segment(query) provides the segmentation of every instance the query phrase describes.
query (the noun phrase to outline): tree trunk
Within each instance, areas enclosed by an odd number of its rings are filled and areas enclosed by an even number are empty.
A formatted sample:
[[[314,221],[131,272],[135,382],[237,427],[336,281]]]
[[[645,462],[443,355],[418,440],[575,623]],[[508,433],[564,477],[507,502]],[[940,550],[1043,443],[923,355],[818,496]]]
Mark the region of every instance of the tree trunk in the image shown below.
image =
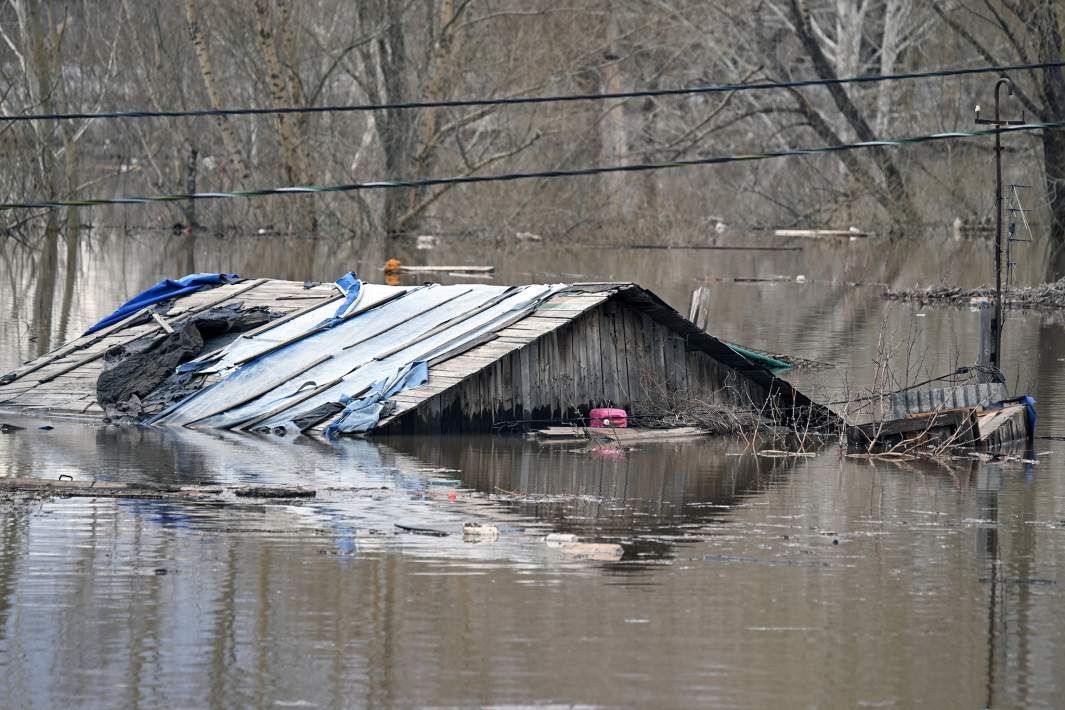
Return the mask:
[[[895,73],[900,51],[900,46],[902,35],[902,22],[904,13],[903,0],[886,0],[883,13],[883,26],[881,34],[879,72],[883,75]],[[877,85],[877,109],[874,125],[878,136],[886,134],[890,121],[892,101],[895,87],[895,83],[886,81]]]
[[[1047,281],[1053,281],[1065,276],[1065,132],[1050,130],[1044,132],[1042,137],[1045,178],[1050,220],[1049,236],[1051,247],[1051,255],[1047,270]]]
[[[376,66],[368,68],[378,76],[381,93],[379,99],[389,103],[401,102],[410,99],[407,78],[410,71],[406,48],[403,15],[405,7],[395,0],[380,0],[378,23],[383,28],[374,44],[373,61]],[[389,177],[403,176],[410,168],[415,152],[415,112],[390,109],[382,112],[375,120],[375,128],[381,142],[384,161],[384,174]],[[382,230],[387,237],[403,236],[403,217],[408,210],[413,189],[390,189],[384,191],[381,224]]]
[[[198,0],[186,0],[186,21],[191,40],[211,107],[216,110],[222,108],[222,105],[208,48],[200,26]],[[232,178],[236,187],[244,187],[250,176],[248,168],[242,156],[234,129],[225,116],[218,116],[217,121],[223,140],[223,145],[232,169]]]
[[[1058,257],[1050,260],[1054,272],[1048,275],[1052,280],[1065,276],[1065,264],[1057,265],[1058,260],[1065,262],[1065,133],[1059,130],[1045,130],[1042,137],[1044,164],[1045,185],[1050,214],[1050,237],[1053,253]],[[1060,59],[1064,44],[1060,21],[1055,2],[1043,0],[1034,16],[1040,61],[1051,62]],[[1058,67],[1043,69],[1041,91],[1044,103],[1043,121],[1059,120],[1065,116],[1065,69]]]
[[[870,149],[871,157],[884,178],[884,187],[891,204],[888,217],[894,222],[901,225],[918,221],[901,172],[891,156],[883,146]],[[816,73],[821,79],[830,80],[839,78],[824,53],[819,42],[811,30],[808,19],[809,15],[805,0],[791,0],[791,18],[800,42],[811,60]],[[829,93],[839,111],[860,141],[873,141],[877,138],[865,118],[841,85],[835,84],[827,87]]]
[[[604,162],[610,165],[623,165],[626,161],[629,143],[626,119],[626,102],[620,101],[607,105],[606,110],[600,121],[601,142]],[[616,16],[611,12],[606,19],[606,54],[604,61],[602,91],[606,93],[618,93],[622,91],[622,78],[620,65],[619,30]],[[632,177],[623,173],[602,175],[603,185],[606,190],[603,203],[616,219],[623,219],[630,216],[633,208],[630,189]]]
[[[184,163],[185,180],[184,189],[187,194],[194,194],[197,190],[198,158],[198,152],[192,141],[186,139],[185,148],[186,157]],[[184,215],[187,227],[191,234],[199,228],[196,212],[196,200],[189,200],[181,206]]]
[[[426,88],[425,97],[427,101],[435,102],[443,100],[447,92],[447,80],[451,67],[451,24],[454,19],[454,0],[442,0],[434,18],[437,28],[434,45],[429,61],[431,76]],[[440,110],[435,108],[425,108],[420,110],[420,146],[414,161],[412,177],[419,178],[426,177],[431,167],[433,154],[437,145],[440,120]],[[406,232],[416,227],[418,216],[422,213],[419,204],[426,192],[426,188],[409,190],[407,208],[396,226],[400,232]]]
[[[291,103],[290,85],[283,69],[274,39],[273,22],[267,0],[255,0],[255,26],[258,45],[264,61],[272,100],[275,107],[283,107]],[[289,185],[301,185],[308,182],[305,163],[303,159],[298,124],[295,116],[282,114],[277,117],[278,134],[285,171],[285,179]],[[315,232],[318,226],[312,197],[304,197],[301,203],[302,227],[309,232]]]

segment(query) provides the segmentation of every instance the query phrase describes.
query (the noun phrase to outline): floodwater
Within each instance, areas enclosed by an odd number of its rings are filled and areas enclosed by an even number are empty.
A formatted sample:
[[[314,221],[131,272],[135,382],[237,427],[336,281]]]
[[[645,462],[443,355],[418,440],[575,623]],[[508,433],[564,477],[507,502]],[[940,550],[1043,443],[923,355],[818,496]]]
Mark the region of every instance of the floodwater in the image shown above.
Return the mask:
[[[774,707],[1060,707],[1065,693],[1065,484],[1065,443],[1040,438],[1022,460],[873,463],[843,457],[833,443],[802,457],[770,458],[733,439],[651,445],[620,454],[541,445],[516,436],[351,440],[334,445],[212,433],[120,429],[59,422],[5,419],[27,428],[0,436],[0,474],[155,483],[300,483],[320,490],[316,499],[219,505],[87,498],[0,502],[0,707],[288,707],[528,705]],[[537,245],[500,249],[448,247],[398,254],[406,261],[497,264],[498,283],[633,279],[685,311],[693,287],[711,288],[711,331],[736,342],[834,365],[790,375],[802,390],[825,400],[867,388],[881,359],[906,383],[943,374],[974,359],[977,314],[964,309],[932,309],[883,301],[881,290],[940,282],[976,285],[987,270],[987,244],[944,240],[893,244],[877,241],[797,244],[799,251],[551,249]],[[0,249],[7,277],[0,286],[0,369],[10,368],[76,333],[158,278],[199,270],[324,281],[351,267],[372,279],[386,256],[337,241],[189,238],[160,233],[102,233],[30,248],[9,240]],[[1039,399],[1039,436],[1065,436],[1065,337],[1055,314],[1013,314],[1007,324],[1005,369],[1013,387]],[[622,545],[625,555],[617,561],[578,559],[542,541],[549,532]],[[464,539],[461,525],[472,521],[496,525],[502,533],[494,542]],[[442,537],[402,533],[396,524],[448,533]],[[721,242],[769,245],[761,235]],[[787,280],[731,282],[736,276]]]

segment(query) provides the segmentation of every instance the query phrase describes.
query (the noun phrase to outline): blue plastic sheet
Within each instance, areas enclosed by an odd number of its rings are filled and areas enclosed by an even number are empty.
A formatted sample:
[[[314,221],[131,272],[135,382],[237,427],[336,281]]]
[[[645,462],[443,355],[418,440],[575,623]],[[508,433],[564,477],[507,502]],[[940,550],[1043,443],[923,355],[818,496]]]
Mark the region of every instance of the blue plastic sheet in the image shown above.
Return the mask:
[[[332,317],[320,323],[318,327],[330,328],[342,322],[344,316],[355,308],[362,295],[362,283],[354,272],[349,272],[336,280],[334,284],[345,294],[345,298]]]
[[[217,286],[239,279],[236,274],[212,274],[200,273],[189,275],[177,280],[169,279],[162,281],[132,298],[111,314],[98,322],[86,331],[85,336],[122,320],[145,307],[159,302],[187,295],[204,288]]]
[[[337,418],[325,429],[325,438],[333,440],[342,434],[362,433],[372,429],[380,419],[388,399],[401,391],[425,384],[429,378],[427,362],[422,361],[409,364],[390,378],[377,381],[371,385],[368,392],[358,399],[352,400],[346,396],[341,398],[340,402],[347,405]]]
[[[1028,426],[1029,439],[1034,436],[1037,419],[1036,404],[1036,398],[1026,395],[1018,398],[1017,402],[1025,405],[1026,409],[1026,415]]]

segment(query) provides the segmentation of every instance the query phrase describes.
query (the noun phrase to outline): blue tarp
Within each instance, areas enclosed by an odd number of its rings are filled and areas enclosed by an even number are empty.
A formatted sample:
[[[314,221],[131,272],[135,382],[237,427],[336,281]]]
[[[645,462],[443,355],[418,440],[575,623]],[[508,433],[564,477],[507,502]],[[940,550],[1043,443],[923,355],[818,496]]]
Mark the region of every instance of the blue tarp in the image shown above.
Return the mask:
[[[85,336],[122,320],[141,309],[152,304],[189,294],[204,288],[225,284],[239,278],[236,274],[208,274],[203,273],[189,275],[180,279],[174,280],[169,279],[162,281],[132,298],[111,314],[98,322],[86,331]]]
[[[354,272],[349,272],[336,280],[334,284],[345,294],[345,298],[332,317],[323,321],[317,327],[331,328],[340,323],[343,319],[358,303],[362,295],[362,283]]]
[[[325,432],[326,439],[334,440],[341,434],[360,433],[370,431],[380,419],[387,400],[401,391],[425,384],[429,380],[428,366],[425,360],[409,364],[389,379],[383,379],[373,383],[362,397],[354,400],[346,396],[340,398],[340,404],[346,404],[345,408],[335,420],[326,427]]]

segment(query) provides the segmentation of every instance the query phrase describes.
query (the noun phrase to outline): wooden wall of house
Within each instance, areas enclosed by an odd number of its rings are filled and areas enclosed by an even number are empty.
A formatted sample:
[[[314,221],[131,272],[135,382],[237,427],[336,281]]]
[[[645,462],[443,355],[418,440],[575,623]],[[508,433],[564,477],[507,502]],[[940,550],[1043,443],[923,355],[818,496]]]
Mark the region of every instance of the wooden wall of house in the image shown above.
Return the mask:
[[[648,402],[660,402],[669,397],[718,401],[731,397],[758,402],[765,400],[766,390],[701,351],[688,349],[684,337],[616,298],[590,309],[564,325],[498,358],[477,372],[399,416],[378,431],[382,433],[458,433],[464,431],[488,431],[502,423],[539,423],[568,418],[600,406],[619,406],[634,414],[646,411]]]

